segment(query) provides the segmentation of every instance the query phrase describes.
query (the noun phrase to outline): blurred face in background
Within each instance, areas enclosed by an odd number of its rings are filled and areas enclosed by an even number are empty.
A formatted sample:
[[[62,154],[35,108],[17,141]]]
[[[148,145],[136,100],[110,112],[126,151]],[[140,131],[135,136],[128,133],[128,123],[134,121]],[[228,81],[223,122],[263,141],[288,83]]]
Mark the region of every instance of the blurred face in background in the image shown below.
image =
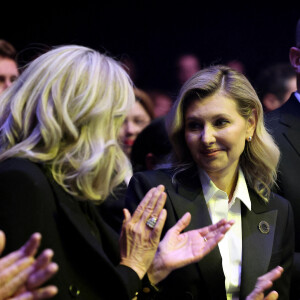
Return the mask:
[[[180,84],[182,84],[185,82],[197,72],[201,69],[199,60],[195,56],[191,55],[183,55],[179,60],[177,64],[177,76]]]
[[[0,94],[6,89],[11,86],[12,83],[18,78],[19,74],[16,62],[13,60],[9,58],[1,58],[0,56]]]
[[[130,157],[131,150],[134,142],[140,132],[151,122],[151,118],[143,106],[137,101],[136,101],[133,107],[129,112],[121,128],[120,133],[120,141],[124,151],[128,157],[129,155]]]

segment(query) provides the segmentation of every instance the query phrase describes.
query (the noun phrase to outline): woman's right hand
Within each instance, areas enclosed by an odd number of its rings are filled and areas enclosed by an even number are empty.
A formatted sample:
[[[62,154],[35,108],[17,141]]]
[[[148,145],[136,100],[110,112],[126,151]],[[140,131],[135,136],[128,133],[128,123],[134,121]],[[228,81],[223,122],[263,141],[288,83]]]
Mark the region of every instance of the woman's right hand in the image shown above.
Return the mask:
[[[274,300],[278,299],[279,295],[276,291],[271,291],[265,298],[264,295],[264,291],[268,289],[273,285],[273,281],[274,281],[280,277],[283,271],[283,268],[279,266],[276,267],[269,272],[258,278],[256,283],[255,288],[252,292],[246,299],[247,300]]]
[[[54,286],[39,287],[57,272],[58,268],[56,263],[51,262],[53,255],[53,251],[49,249],[44,250],[35,261],[34,257],[40,244],[41,236],[39,233],[34,233],[24,245],[18,250],[11,253],[0,259],[0,300],[28,300],[47,299],[52,297],[57,294],[57,288]],[[5,234],[0,230],[0,255],[5,247]]]
[[[130,267],[137,273],[140,279],[144,277],[153,260],[159,243],[162,230],[166,219],[167,213],[165,209],[163,209],[166,201],[166,195],[163,184],[159,186],[148,191],[148,192],[132,215],[132,217],[127,209],[124,209],[124,219],[120,239],[120,252],[121,260],[120,264]],[[147,225],[147,221],[151,218],[155,218],[157,220],[152,228]]]
[[[234,223],[234,221],[227,221],[224,219],[215,224],[198,229],[182,232],[190,223],[191,219],[191,214],[187,212],[172,228],[170,228],[160,243],[154,259],[148,271],[148,276],[151,283],[155,285],[164,279],[174,270],[199,261],[213,249],[217,246],[217,245]]]

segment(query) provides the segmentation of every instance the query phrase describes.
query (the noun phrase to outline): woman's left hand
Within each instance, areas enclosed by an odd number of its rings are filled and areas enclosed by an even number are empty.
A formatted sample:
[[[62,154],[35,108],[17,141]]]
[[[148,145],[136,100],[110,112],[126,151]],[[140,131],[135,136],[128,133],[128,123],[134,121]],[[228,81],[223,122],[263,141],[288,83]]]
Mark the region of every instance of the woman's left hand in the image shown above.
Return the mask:
[[[164,191],[164,186],[160,185],[159,187],[153,188],[148,192],[139,205],[132,216],[127,209],[124,209],[124,219],[120,239],[120,250],[121,260],[120,264],[125,265],[133,269],[138,275],[141,280],[146,273],[155,255],[160,239],[161,234],[166,218],[167,213],[165,209],[163,209],[166,199],[166,195]],[[152,218],[155,218],[152,227],[147,225],[147,221]]]
[[[170,272],[176,269],[198,261],[200,260],[213,249],[224,236],[234,223],[234,221],[227,221],[224,219],[213,225],[202,228],[181,233],[189,224],[191,219],[190,213],[186,213],[172,228],[168,230],[168,231],[159,245],[158,250],[151,266],[147,273],[150,281],[152,284],[156,284],[168,276]]]

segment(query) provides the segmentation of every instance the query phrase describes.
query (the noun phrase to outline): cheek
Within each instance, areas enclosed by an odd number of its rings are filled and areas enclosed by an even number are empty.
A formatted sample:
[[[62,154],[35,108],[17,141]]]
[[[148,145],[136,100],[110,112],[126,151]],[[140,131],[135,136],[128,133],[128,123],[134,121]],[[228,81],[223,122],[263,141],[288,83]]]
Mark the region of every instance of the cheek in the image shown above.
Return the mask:
[[[147,122],[142,124],[138,124],[136,125],[137,127],[137,131],[138,135],[149,123]]]
[[[122,125],[119,132],[119,138],[122,139],[125,137],[125,125]]]
[[[243,132],[239,131],[234,134],[233,132],[228,140],[227,138],[227,143],[226,145],[233,151],[235,155],[240,155],[243,151],[245,147],[245,132]]]
[[[188,149],[192,152],[197,148],[198,140],[197,136],[189,133],[186,133],[185,136],[185,141]]]

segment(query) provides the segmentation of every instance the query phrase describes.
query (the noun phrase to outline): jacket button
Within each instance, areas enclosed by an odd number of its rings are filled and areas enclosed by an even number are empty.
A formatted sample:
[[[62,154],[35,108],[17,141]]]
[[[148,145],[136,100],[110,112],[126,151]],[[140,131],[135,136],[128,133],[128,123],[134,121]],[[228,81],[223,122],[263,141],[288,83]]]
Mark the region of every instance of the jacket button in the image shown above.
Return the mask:
[[[69,287],[69,291],[72,297],[72,298],[76,298],[79,297],[80,293],[80,290],[74,285],[70,285]]]

